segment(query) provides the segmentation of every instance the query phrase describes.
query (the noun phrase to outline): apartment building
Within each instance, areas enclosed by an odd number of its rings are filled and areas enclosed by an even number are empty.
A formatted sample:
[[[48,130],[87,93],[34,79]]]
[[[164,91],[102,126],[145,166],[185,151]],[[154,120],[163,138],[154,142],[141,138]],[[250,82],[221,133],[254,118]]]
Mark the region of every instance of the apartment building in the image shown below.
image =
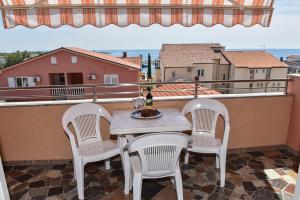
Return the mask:
[[[229,63],[226,59],[222,54],[224,47],[217,43],[211,43],[207,44],[163,44],[160,53],[159,67],[157,67],[156,73],[157,81],[165,81],[167,82],[180,80],[189,81],[194,81],[197,76],[200,81],[217,80],[227,80],[229,75]],[[203,86],[208,88],[215,87],[219,87],[223,84],[203,84]]]
[[[288,72],[291,74],[300,74],[300,55],[291,55],[287,57],[284,61],[288,66]]]
[[[119,58],[104,54],[78,48],[69,48],[63,47],[30,59],[20,63],[4,69],[0,71],[0,87],[21,87],[19,88],[51,85],[74,85],[74,88],[54,88],[49,90],[29,91],[16,90],[15,92],[7,92],[0,95],[4,98],[10,96],[33,95],[42,95],[52,97],[67,96],[87,98],[93,92],[75,85],[88,84],[113,84],[131,82],[139,82],[141,63],[140,58],[135,58],[125,57]],[[116,91],[138,91],[139,87],[128,87],[124,88],[97,88],[97,93]],[[112,97],[112,96],[102,96],[98,96],[102,98]]]
[[[194,81],[196,76],[200,81],[223,80],[237,80],[260,79],[277,79],[286,78],[288,69],[286,64],[282,62],[272,55],[263,51],[225,51],[225,48],[221,44],[215,43],[208,44],[163,44],[161,50],[156,72],[156,77],[158,81],[167,81],[167,82],[180,80],[189,81]],[[227,93],[241,93],[258,92],[283,91],[284,89],[279,87],[285,87],[285,82],[244,82],[246,83],[225,84],[227,83],[215,84],[203,84],[202,86],[212,89],[217,88],[220,92]]]
[[[286,78],[287,74],[288,68],[286,64],[282,62],[272,55],[266,52],[262,51],[224,51],[223,54],[227,59],[230,63],[230,80],[237,80],[273,79],[277,79]],[[234,88],[228,91],[231,93],[238,93],[261,92],[267,92],[284,91],[284,88],[279,88],[285,86],[285,82],[247,82],[243,83],[234,83],[229,86]]]

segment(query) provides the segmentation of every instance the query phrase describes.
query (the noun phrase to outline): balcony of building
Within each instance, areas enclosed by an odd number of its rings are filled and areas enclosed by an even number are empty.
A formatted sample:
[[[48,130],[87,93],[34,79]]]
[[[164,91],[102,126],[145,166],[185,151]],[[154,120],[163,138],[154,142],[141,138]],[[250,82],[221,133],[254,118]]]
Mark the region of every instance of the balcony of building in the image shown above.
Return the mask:
[[[192,154],[188,165],[181,164],[184,193],[184,199],[292,199],[295,191],[299,163],[300,141],[299,131],[300,109],[300,76],[293,76],[288,82],[288,88],[282,92],[264,93],[198,95],[198,87],[191,96],[172,96],[154,98],[155,108],[174,108],[181,110],[186,103],[195,98],[212,98],[219,100],[227,107],[230,116],[231,128],[229,140],[226,174],[226,183],[224,188],[218,187],[219,173],[215,166],[214,156],[197,154]],[[77,199],[76,182],[73,178],[72,152],[69,141],[64,132],[61,123],[62,114],[72,105],[84,102],[94,102],[103,106],[112,114],[115,110],[132,109],[132,98],[98,98],[104,94],[93,96],[93,89],[89,90],[91,99],[34,101],[18,102],[4,102],[0,104],[1,138],[1,151],[5,174],[11,199]],[[117,157],[112,160],[112,169],[107,171],[102,161],[85,166],[85,189],[86,199],[132,199],[132,194],[124,196],[124,179],[121,158]],[[143,200],[177,199],[172,183],[169,179],[161,179],[157,181],[144,181],[142,195]],[[106,139],[117,139],[109,135],[109,124],[101,120],[102,135]],[[217,137],[221,137],[222,122],[219,122],[217,130]]]

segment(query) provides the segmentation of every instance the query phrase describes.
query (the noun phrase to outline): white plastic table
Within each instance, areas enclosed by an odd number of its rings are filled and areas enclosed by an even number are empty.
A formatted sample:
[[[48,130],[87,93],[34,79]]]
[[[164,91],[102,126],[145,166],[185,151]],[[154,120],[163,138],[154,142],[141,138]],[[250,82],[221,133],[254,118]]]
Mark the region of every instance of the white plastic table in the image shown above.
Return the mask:
[[[174,108],[163,108],[158,110],[162,113],[162,117],[155,119],[146,120],[142,119],[134,119],[129,116],[133,110],[128,110],[116,111],[113,113],[110,128],[110,135],[118,135],[118,143],[121,149],[122,149],[121,154],[125,179],[125,186],[124,193],[129,195],[130,168],[129,157],[127,152],[123,150],[125,145],[127,144],[127,140],[125,136],[140,134],[160,132],[178,132],[187,131],[192,129],[192,125],[189,121],[178,109]]]

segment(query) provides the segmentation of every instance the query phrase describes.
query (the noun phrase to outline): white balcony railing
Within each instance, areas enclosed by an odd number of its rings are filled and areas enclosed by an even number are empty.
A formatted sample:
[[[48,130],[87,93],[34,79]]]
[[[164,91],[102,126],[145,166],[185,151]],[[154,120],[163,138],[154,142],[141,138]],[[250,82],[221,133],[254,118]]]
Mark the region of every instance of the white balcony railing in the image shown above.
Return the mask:
[[[52,88],[50,89],[51,93],[52,96],[59,97],[84,97],[84,88],[82,87],[69,87],[67,88]]]

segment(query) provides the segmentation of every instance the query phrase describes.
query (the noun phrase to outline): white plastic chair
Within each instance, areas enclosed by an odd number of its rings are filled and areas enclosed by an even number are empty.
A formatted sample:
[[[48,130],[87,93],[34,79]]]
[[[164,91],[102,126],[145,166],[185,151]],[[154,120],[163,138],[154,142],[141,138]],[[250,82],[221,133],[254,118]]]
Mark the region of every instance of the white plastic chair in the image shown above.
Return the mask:
[[[175,178],[175,182],[178,200],[183,200],[183,194],[182,181],[180,169],[179,164],[179,156],[182,149],[187,147],[191,140],[190,136],[178,133],[159,133],[155,134],[150,134],[138,137],[128,143],[128,153],[130,154],[131,174],[131,179],[130,188],[132,188],[132,182],[133,184],[133,200],[141,200],[142,182],[143,179],[151,179],[167,177]]]
[[[192,122],[193,126],[192,131],[192,135],[193,143],[191,148],[187,148],[189,152],[204,153],[211,153],[216,154],[216,168],[220,168],[220,186],[224,187],[225,185],[226,161],[227,149],[229,134],[230,129],[229,116],[227,109],[222,103],[216,100],[210,99],[196,99],[187,103],[184,107],[182,111],[184,115],[191,113],[192,117]],[[222,116],[225,124],[223,140],[221,140],[215,137],[215,133],[217,121],[219,116]],[[187,165],[189,157],[188,151],[185,156],[185,163]]]
[[[110,163],[109,158],[114,156],[120,154],[120,150],[118,146],[113,141],[109,140],[102,141],[100,130],[100,118],[103,117],[109,122],[111,121],[111,117],[109,113],[101,106],[96,104],[90,103],[83,103],[70,107],[64,114],[62,120],[63,127],[65,132],[68,136],[70,141],[73,154],[74,162],[74,177],[77,181],[78,197],[80,199],[84,199],[84,168],[85,164],[98,161],[105,160],[106,169],[110,169]],[[70,124],[72,125],[74,130],[75,134],[69,128]],[[74,135],[76,136],[76,141],[74,136]]]

